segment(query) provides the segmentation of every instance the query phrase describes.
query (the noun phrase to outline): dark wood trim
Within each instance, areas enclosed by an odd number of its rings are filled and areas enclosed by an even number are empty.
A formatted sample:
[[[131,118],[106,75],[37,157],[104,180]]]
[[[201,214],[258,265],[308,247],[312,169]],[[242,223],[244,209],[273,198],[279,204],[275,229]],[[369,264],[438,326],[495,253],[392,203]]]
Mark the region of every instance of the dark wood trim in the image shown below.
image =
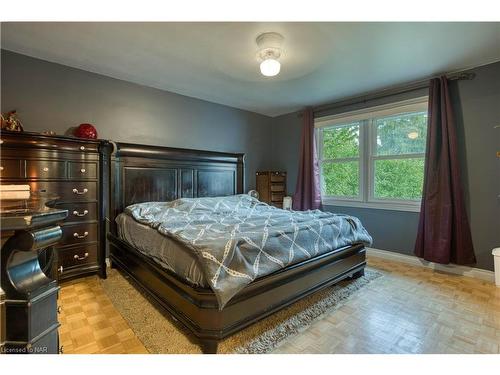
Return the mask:
[[[45,143],[50,144],[54,142],[61,141],[67,141],[85,144],[93,143],[98,145],[104,140],[97,139],[93,139],[79,138],[74,136],[62,135],[46,135],[36,132],[31,132],[27,131],[19,132],[5,130],[1,130],[0,133],[6,136],[11,136],[19,141],[19,144],[35,144],[39,147]],[[49,146],[50,149],[55,147]]]
[[[217,162],[222,163],[243,164],[244,154],[242,153],[230,153],[213,151],[167,147],[144,145],[125,143],[117,143],[111,142],[114,146],[114,157],[122,158],[125,157],[135,157],[146,158],[154,160],[177,160],[197,162],[206,162],[213,163]]]
[[[109,215],[110,178],[110,156],[113,148],[110,142],[102,142],[99,147],[99,152],[100,156],[99,163],[99,179],[101,182],[99,188],[99,200],[101,203],[99,207],[100,212],[99,217],[99,246],[101,250],[98,254],[99,276],[104,279],[107,277],[106,270],[107,244],[106,233],[109,231],[107,219]]]

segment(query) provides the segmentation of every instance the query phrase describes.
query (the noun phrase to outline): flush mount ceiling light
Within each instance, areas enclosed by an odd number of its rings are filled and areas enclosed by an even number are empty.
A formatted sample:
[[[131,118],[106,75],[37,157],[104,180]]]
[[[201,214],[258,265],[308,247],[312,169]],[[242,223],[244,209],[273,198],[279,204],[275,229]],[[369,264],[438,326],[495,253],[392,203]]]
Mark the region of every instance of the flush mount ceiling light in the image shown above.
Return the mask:
[[[256,42],[259,48],[257,55],[258,60],[261,61],[260,68],[261,73],[265,76],[271,77],[279,74],[281,65],[279,61],[282,52],[281,48],[284,38],[281,34],[274,32],[268,32],[261,34],[256,38]]]
[[[412,139],[413,140],[418,138],[419,137],[419,133],[416,131],[410,131],[407,135],[409,139]]]

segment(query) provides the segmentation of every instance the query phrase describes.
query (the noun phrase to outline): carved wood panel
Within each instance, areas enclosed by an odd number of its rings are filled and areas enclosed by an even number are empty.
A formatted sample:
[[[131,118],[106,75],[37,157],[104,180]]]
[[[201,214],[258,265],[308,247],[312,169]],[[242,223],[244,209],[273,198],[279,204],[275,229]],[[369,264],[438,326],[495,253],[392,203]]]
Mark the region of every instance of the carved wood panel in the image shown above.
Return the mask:
[[[180,197],[185,198],[193,198],[194,196],[194,188],[195,184],[194,179],[194,170],[192,169],[181,169],[180,176],[181,176],[180,181]]]
[[[154,168],[132,167],[124,167],[123,183],[124,187],[124,201],[126,206],[131,204],[152,201],[169,201],[177,199],[178,195],[177,186],[177,180],[178,178],[177,169],[171,168]]]
[[[235,170],[198,170],[197,177],[197,197],[205,197],[222,196],[233,195],[236,193],[235,186]]]

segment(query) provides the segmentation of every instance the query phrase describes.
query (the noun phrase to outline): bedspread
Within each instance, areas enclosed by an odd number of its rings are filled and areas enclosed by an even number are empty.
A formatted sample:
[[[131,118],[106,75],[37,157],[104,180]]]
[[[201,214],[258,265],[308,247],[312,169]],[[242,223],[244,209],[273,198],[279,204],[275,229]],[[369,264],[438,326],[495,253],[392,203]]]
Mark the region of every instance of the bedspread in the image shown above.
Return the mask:
[[[267,275],[290,265],[345,246],[357,243],[371,244],[372,239],[359,220],[355,217],[316,210],[304,211],[287,211],[270,206],[247,195],[236,195],[227,197],[203,198],[184,198],[169,202],[151,202],[135,204],[126,208],[125,212],[139,222],[151,226],[164,235],[181,242],[195,254],[209,284],[217,298],[220,310],[236,294],[255,279]]]

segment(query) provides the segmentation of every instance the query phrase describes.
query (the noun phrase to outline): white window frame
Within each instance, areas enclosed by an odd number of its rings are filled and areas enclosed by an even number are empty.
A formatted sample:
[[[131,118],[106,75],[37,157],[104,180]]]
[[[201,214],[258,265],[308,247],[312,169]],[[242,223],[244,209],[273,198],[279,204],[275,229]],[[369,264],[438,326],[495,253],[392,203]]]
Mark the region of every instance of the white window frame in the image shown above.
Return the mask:
[[[361,182],[359,188],[359,196],[349,196],[351,197],[343,196],[342,197],[336,196],[328,196],[328,197],[336,200],[340,200],[348,202],[360,202],[362,198],[365,194],[365,187],[362,182],[365,171],[364,162],[363,164],[364,156],[364,150],[362,146],[359,149],[358,157],[353,157],[318,160],[320,160],[319,166],[320,170],[320,174],[321,186],[324,187],[323,172],[323,163],[339,163],[353,161],[359,161],[359,181]],[[319,139],[317,150],[318,156],[322,156],[323,138],[323,132],[317,130],[317,135],[316,139]],[[360,146],[364,144],[364,135],[362,130],[363,122],[360,123],[359,130],[359,142]],[[354,121],[349,123],[344,123],[331,126],[332,127],[343,127],[354,124]],[[323,198],[323,190],[321,194]]]
[[[368,208],[416,212],[420,211],[421,200],[385,199],[374,197],[374,169],[376,160],[387,159],[393,160],[420,157],[425,157],[424,153],[397,155],[373,155],[376,149],[375,120],[384,117],[407,113],[427,111],[428,105],[428,96],[417,98],[351,112],[328,116],[315,119],[316,137],[318,144],[318,158],[320,166],[321,185],[324,186],[322,169],[324,160],[322,160],[323,134],[321,128],[338,126],[361,122],[359,136],[360,143],[359,156],[360,187],[359,185],[359,197],[349,197],[325,196],[322,188],[322,204],[329,205]],[[337,159],[333,162],[355,160],[359,158],[344,158],[346,159]],[[325,162],[332,162],[331,159]]]

